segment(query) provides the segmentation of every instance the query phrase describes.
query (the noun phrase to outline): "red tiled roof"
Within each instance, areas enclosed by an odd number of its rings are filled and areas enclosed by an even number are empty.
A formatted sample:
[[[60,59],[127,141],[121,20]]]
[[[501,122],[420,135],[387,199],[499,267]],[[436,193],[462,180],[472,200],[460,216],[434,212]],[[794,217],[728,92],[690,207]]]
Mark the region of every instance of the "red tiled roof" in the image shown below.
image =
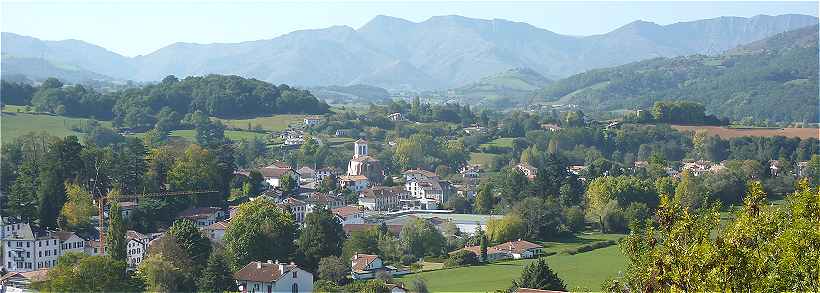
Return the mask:
[[[351,267],[352,271],[357,272],[364,271],[367,266],[375,260],[379,258],[377,255],[361,254],[356,254],[351,257]]]
[[[238,280],[260,282],[270,283],[279,279],[279,277],[292,270],[298,267],[294,264],[282,264],[282,271],[280,271],[279,264],[268,262],[267,263],[254,261],[248,264],[234,274],[234,278]]]
[[[494,246],[491,248],[499,251],[512,252],[510,253],[520,254],[527,250],[541,248],[544,246],[527,241],[518,239],[520,240],[515,241],[511,241]]]
[[[428,177],[437,177],[437,175],[436,173],[421,169],[411,169],[406,171],[402,174],[408,175],[409,174],[419,174]]]
[[[332,208],[332,212],[340,217],[345,218],[354,214],[358,213],[362,211],[362,208],[358,206],[352,205],[341,207],[333,209]]]
[[[133,230],[127,230],[126,233],[126,238],[130,240],[131,239],[141,241],[148,238],[147,236],[141,233],[137,232]]]
[[[368,178],[366,176],[362,175],[345,175],[338,178],[343,181],[361,181],[368,180]]]
[[[263,168],[257,169],[264,178],[280,178],[285,175],[289,173],[294,174],[292,173],[297,173],[296,172],[289,168],[273,168],[267,167]]]
[[[221,209],[217,207],[197,207],[191,208],[185,210],[177,216],[181,218],[193,219],[197,219],[206,218],[218,212]]]
[[[65,241],[72,237],[71,236],[75,235],[75,233],[67,231],[56,231],[55,233],[57,237],[60,241]]]

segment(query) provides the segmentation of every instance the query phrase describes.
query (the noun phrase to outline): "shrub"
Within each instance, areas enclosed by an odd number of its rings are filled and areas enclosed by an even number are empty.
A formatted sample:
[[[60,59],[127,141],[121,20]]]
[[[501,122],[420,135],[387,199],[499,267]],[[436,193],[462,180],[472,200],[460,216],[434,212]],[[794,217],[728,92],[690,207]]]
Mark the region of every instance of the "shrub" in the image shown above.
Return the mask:
[[[615,209],[608,212],[604,215],[603,220],[604,230],[608,232],[625,232],[627,225],[626,219],[624,216],[624,212],[619,209]]]
[[[476,254],[470,251],[464,250],[460,250],[450,256],[444,264],[445,267],[449,267],[466,266],[478,264],[479,262],[478,258]]]
[[[606,241],[600,241],[594,242],[590,244],[583,245],[576,248],[563,250],[562,253],[565,254],[574,255],[579,253],[588,252],[597,249],[606,247],[617,244],[617,241],[613,240],[608,240]]]
[[[624,212],[624,216],[628,225],[629,229],[632,229],[641,223],[650,216],[649,209],[645,203],[633,202],[628,206]]]
[[[583,213],[580,208],[574,207],[565,208],[563,212],[566,222],[566,224],[570,232],[577,232],[582,231],[585,227],[585,218]]]

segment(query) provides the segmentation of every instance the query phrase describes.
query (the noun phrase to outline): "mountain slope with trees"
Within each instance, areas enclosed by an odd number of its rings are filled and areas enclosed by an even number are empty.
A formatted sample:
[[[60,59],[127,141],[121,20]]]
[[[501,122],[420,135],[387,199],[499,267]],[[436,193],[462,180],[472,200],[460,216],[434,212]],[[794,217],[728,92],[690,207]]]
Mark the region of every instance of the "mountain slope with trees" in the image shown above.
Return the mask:
[[[650,108],[656,101],[669,100],[688,100],[704,104],[707,112],[732,119],[740,119],[749,116],[757,120],[818,122],[817,107],[805,107],[817,103],[818,83],[818,25],[781,34],[744,46],[739,47],[724,54],[715,56],[699,55],[671,58],[657,58],[606,69],[591,70],[556,82],[544,88],[538,95],[546,101],[560,100],[580,105],[592,110],[612,110],[642,108]]]

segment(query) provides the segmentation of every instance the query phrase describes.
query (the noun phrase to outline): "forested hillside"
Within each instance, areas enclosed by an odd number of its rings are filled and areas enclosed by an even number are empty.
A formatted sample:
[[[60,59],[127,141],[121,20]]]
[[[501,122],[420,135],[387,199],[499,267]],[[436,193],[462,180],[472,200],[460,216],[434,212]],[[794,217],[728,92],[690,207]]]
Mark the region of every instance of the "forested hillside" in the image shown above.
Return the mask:
[[[750,116],[758,120],[818,122],[818,108],[806,105],[816,105],[818,94],[818,26],[813,26],[784,33],[738,48],[717,56],[697,55],[673,58],[657,58],[606,69],[594,70],[572,76],[545,87],[540,93],[540,97],[547,101],[562,100],[595,110],[613,110],[651,107],[654,102],[662,100],[686,100],[704,103],[708,112],[733,119],[738,119]]]
[[[208,75],[200,77],[190,77],[180,80],[170,75],[157,84],[123,90],[110,93],[102,93],[80,85],[64,85],[61,81],[51,78],[35,88],[30,86],[3,81],[1,90],[3,103],[33,106],[35,110],[69,116],[94,118],[107,120],[113,119],[115,125],[125,127],[148,128],[162,118],[171,115],[177,120],[187,114],[199,111],[210,116],[222,118],[251,117],[282,113],[295,113],[318,114],[328,112],[328,105],[314,97],[310,92],[294,88],[283,84],[278,86],[254,79],[248,79],[237,76]]]

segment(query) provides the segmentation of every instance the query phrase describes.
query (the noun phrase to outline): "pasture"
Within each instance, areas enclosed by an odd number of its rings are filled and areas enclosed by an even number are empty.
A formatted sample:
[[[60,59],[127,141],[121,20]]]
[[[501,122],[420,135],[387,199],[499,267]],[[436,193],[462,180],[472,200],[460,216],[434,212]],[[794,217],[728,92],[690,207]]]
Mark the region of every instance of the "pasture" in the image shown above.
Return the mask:
[[[573,255],[563,254],[559,252],[565,249],[576,248],[582,245],[594,242],[620,238],[622,234],[599,234],[595,233],[562,240],[543,243],[545,252],[558,252],[557,254],[546,257],[547,263],[565,282],[568,290],[577,291],[601,291],[600,285],[609,277],[616,277],[626,266],[627,261],[620,251],[618,245],[611,246]],[[513,279],[519,278],[523,268],[533,259],[505,261],[482,265],[434,270],[421,272],[403,276],[397,280],[407,283],[416,278],[423,278],[431,292],[492,292],[509,288]]]
[[[258,126],[262,129],[268,131],[280,131],[288,128],[289,125],[301,125],[306,115],[296,114],[281,114],[264,117],[260,117],[245,119],[227,119],[211,118],[214,120],[219,120],[224,124],[234,128],[243,129],[253,128]]]
[[[766,137],[776,136],[793,137],[797,137],[803,139],[820,137],[820,128],[732,128],[717,126],[699,126],[677,125],[672,125],[672,128],[684,132],[692,132],[700,130],[704,130],[711,135],[716,135],[724,139],[747,136]]]
[[[22,111],[23,107],[10,106],[6,106],[0,115],[0,137],[3,143],[11,142],[16,138],[24,134],[31,132],[44,132],[50,135],[61,137],[72,135],[82,137],[83,134],[73,130],[71,128],[85,124],[90,119],[78,118],[73,118],[61,116],[42,114],[26,113]],[[100,121],[101,124],[110,127],[110,122]],[[22,112],[16,112],[19,108]]]

